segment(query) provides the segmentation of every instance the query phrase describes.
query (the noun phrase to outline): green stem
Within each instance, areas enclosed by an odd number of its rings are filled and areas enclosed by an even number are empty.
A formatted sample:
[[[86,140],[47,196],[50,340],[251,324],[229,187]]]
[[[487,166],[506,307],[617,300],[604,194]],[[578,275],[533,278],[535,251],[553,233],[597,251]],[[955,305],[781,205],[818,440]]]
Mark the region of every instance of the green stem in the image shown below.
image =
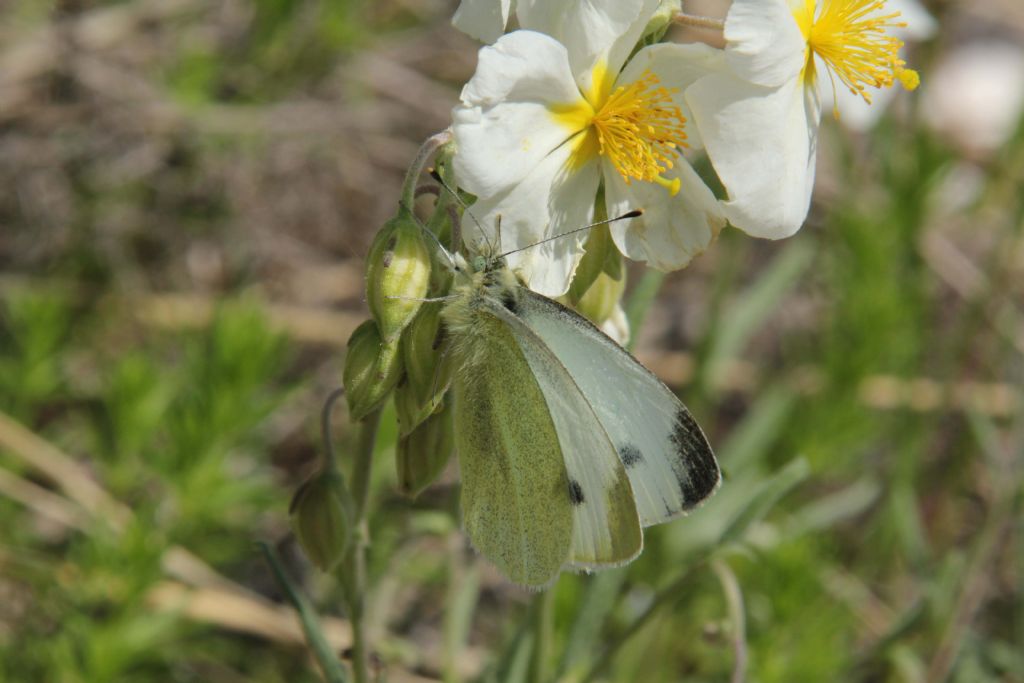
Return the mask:
[[[342,386],[333,390],[328,396],[324,403],[321,413],[321,436],[324,449],[326,469],[330,471],[334,474],[341,474],[335,454],[331,430],[331,415],[333,407],[336,401],[344,395],[345,390]]]
[[[354,522],[357,526],[362,524],[365,520],[368,498],[373,455],[375,447],[378,427],[382,411],[378,410],[366,416],[361,422],[362,427],[357,447],[352,473],[352,490],[355,507],[355,517]]]
[[[352,656],[352,668],[356,683],[369,683],[368,650],[364,621],[366,587],[366,549],[369,543],[366,522],[366,515],[372,467],[372,461],[381,411],[377,409],[362,420],[351,477],[354,508],[353,526],[354,540],[340,567],[340,578],[353,635]]]
[[[401,197],[402,205],[411,210],[415,199],[415,193],[419,178],[428,159],[441,147],[451,141],[451,133],[448,129],[430,137],[422,144],[413,162],[407,171],[404,182]]]
[[[731,679],[731,683],[742,683],[746,680],[747,654],[745,614],[742,591],[738,581],[728,564],[720,559],[713,559],[711,565],[721,584],[727,603],[730,621],[732,622],[732,634],[734,657],[733,673]]]
[[[258,543],[278,582],[285,595],[298,614],[307,640],[321,668],[328,683],[348,683],[344,670],[320,628],[319,620],[312,606],[298,590],[288,576],[275,552],[265,543]]]
[[[549,665],[551,660],[551,645],[553,637],[554,599],[554,586],[552,586],[535,597],[533,607],[533,625],[534,638],[530,680],[536,683],[543,683],[549,679],[550,675]]]
[[[630,329],[630,339],[626,349],[632,350],[639,336],[639,332],[648,313],[655,300],[665,278],[666,274],[656,270],[647,268],[640,281],[633,290],[625,309]]]

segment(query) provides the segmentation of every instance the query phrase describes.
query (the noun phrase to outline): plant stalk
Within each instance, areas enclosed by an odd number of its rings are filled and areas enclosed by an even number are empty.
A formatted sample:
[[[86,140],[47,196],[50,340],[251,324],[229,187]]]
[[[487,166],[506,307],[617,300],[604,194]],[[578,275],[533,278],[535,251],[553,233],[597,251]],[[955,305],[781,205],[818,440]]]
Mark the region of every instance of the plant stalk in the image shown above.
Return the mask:
[[[344,396],[345,390],[342,386],[335,389],[330,393],[325,401],[321,411],[321,437],[324,450],[325,464],[325,468],[332,473],[341,475],[340,468],[338,464],[333,445],[333,441],[331,429],[331,416],[334,405],[338,399]]]
[[[673,22],[684,26],[720,31],[724,31],[725,25],[724,20],[717,19],[709,17],[696,15],[691,15],[684,12],[679,12],[673,16]]]
[[[439,149],[451,140],[451,132],[447,129],[428,138],[421,146],[413,162],[407,171],[404,181],[401,196],[401,204],[411,211],[414,201],[419,178],[429,158]]]
[[[353,542],[340,567],[340,579],[351,625],[353,637],[351,664],[356,683],[369,683],[369,655],[364,620],[366,587],[366,549],[369,543],[366,516],[374,450],[381,413],[378,409],[361,420],[361,428],[352,469],[351,488],[354,505],[353,527],[354,535]]]

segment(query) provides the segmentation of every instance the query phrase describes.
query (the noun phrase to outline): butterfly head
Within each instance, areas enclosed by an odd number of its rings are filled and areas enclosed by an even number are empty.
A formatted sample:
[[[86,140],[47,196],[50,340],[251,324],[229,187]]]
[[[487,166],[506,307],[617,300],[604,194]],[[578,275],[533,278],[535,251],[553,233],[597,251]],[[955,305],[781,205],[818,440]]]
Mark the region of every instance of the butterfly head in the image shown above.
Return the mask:
[[[466,256],[457,252],[452,255],[451,263],[454,273],[471,279],[475,274],[491,274],[501,271],[507,270],[508,266],[503,256],[492,255],[485,252],[477,252]]]

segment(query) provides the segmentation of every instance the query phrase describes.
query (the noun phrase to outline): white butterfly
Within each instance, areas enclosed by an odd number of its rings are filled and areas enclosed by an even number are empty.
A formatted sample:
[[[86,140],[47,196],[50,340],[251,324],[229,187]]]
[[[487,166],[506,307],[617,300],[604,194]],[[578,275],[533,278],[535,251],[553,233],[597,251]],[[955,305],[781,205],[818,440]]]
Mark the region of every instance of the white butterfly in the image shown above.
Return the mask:
[[[473,545],[515,583],[536,587],[548,586],[563,569],[588,570],[621,565],[633,560],[643,548],[643,527],[663,523],[696,507],[715,491],[720,481],[719,467],[703,432],[673,392],[615,342],[579,314],[526,288],[500,258],[475,257],[472,266],[459,254],[450,257],[456,277],[442,312],[455,370],[453,379],[455,438],[462,479],[463,523]]]

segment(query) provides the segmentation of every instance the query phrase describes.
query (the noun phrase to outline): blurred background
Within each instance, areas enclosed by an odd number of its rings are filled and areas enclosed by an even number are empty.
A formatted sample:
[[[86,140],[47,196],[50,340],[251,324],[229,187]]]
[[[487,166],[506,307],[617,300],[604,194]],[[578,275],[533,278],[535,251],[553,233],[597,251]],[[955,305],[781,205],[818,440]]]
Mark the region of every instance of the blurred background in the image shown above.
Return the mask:
[[[319,674],[254,542],[271,541],[324,615],[328,639],[341,653],[351,642],[336,583],[308,565],[289,535],[287,508],[292,491],[316,467],[319,405],[340,379],[345,340],[365,315],[362,260],[374,232],[394,211],[402,175],[423,138],[445,127],[461,86],[474,71],[477,45],[448,26],[456,3],[445,0],[8,0],[0,4],[0,680],[16,682],[319,681]],[[645,553],[629,567],[591,577],[563,576],[554,590],[553,670],[576,681],[1024,681],[1021,515],[1024,404],[1024,5],[1018,0],[943,0],[926,4],[935,24],[909,46],[910,64],[923,74],[919,92],[898,95],[875,121],[825,116],[813,213],[798,236],[772,244],[729,230],[692,266],[667,278],[637,342],[638,356],[681,393],[715,445],[727,478],[716,498],[688,519],[648,530]],[[368,621],[378,669],[391,681],[529,681],[531,595],[509,585],[469,550],[458,520],[455,468],[413,503],[396,493],[392,426],[379,438],[372,497]],[[723,17],[728,2],[688,2],[688,10]],[[342,458],[349,427],[338,417]]]

